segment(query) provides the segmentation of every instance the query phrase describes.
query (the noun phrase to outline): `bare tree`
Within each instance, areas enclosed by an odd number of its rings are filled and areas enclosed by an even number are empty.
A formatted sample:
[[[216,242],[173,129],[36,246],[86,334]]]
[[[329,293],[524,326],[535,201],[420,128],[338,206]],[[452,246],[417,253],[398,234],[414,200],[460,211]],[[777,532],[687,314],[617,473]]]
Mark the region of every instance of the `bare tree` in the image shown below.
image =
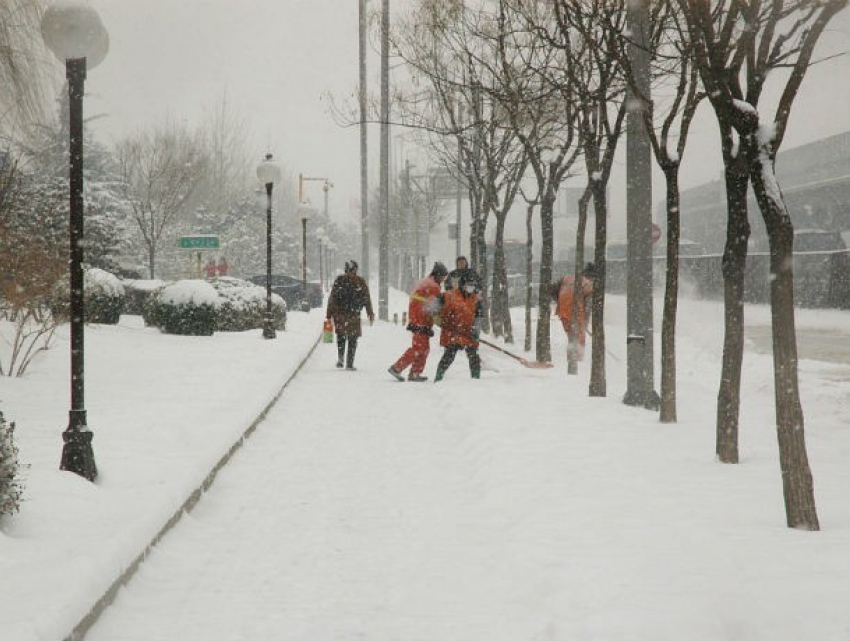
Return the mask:
[[[577,230],[573,301],[575,306],[581,304],[581,273],[583,268],[584,232],[588,193],[593,198],[595,216],[594,245],[594,261],[597,273],[594,283],[592,308],[593,344],[589,392],[591,396],[606,396],[604,312],[604,300],[606,283],[607,203],[607,189],[616,150],[623,128],[627,105],[620,57],[616,55],[627,14],[621,1],[599,0],[582,4],[560,0],[554,4],[556,28],[553,32],[541,31],[552,46],[562,49],[571,62],[561,82],[568,83],[577,101],[577,125],[587,178],[586,192],[580,203],[580,223]],[[577,373],[577,349],[578,312],[573,310],[571,339],[568,351],[568,372]]]
[[[787,523],[790,528],[819,530],[812,479],[805,443],[803,414],[799,394],[793,296],[793,224],[775,174],[775,159],[786,129],[792,106],[812,59],[816,44],[831,19],[847,5],[847,0],[795,1],[765,0],[731,0],[708,2],[701,0],[678,0],[689,29],[701,78],[718,119],[733,129],[739,140],[743,160],[767,229],[770,246],[771,306],[774,364],[774,382],[777,430]],[[758,109],[768,75],[782,69],[787,70],[782,91],[772,119],[764,121]]]
[[[582,151],[577,133],[578,101],[570,83],[553,83],[549,80],[559,74],[570,76],[572,60],[540,37],[540,25],[548,24],[550,30],[554,30],[555,16],[551,7],[540,3],[526,3],[519,0],[500,0],[496,19],[497,55],[501,71],[497,78],[501,86],[494,87],[512,128],[527,154],[528,163],[537,186],[537,194],[529,199],[540,203],[541,239],[540,283],[538,295],[538,317],[535,358],[539,361],[551,361],[551,286],[553,275],[553,252],[554,244],[553,207],[559,187],[570,171]]]
[[[0,133],[10,136],[17,128],[41,121],[45,115],[45,90],[47,77],[46,66],[49,58],[43,43],[40,30],[40,18],[45,3],[41,0],[4,0],[0,5]]]
[[[259,150],[252,155],[246,150],[246,143],[249,138],[247,122],[234,111],[229,101],[227,91],[223,91],[219,98],[214,102],[203,127],[203,141],[209,161],[205,179],[203,199],[207,208],[217,208],[224,212],[233,200],[241,198],[246,189],[253,186],[253,170],[265,150]]]
[[[58,222],[56,214],[66,196],[66,187],[62,182],[34,176],[22,170],[18,155],[9,158],[0,169],[0,254],[0,317],[9,322],[0,331],[0,376],[22,376],[35,355],[49,348],[57,323],[50,307],[51,298],[55,295],[55,287],[67,269],[66,232]]]
[[[409,66],[414,85],[420,89],[409,94],[401,109],[403,123],[427,135],[422,138],[427,147],[468,188],[471,208],[470,253],[472,266],[480,273],[486,291],[490,289],[493,296],[485,295],[490,323],[493,332],[511,342],[513,338],[507,295],[507,283],[503,242],[506,218],[513,204],[526,166],[525,149],[517,143],[514,131],[508,124],[504,106],[493,87],[500,84],[493,76],[501,73],[501,67],[493,64],[495,41],[492,17],[481,11],[466,10],[462,2],[439,3],[422,1],[407,21],[401,24],[396,37],[396,47]],[[486,248],[485,231],[491,212],[496,219],[495,240],[492,269],[492,288],[487,287],[491,280]]]
[[[185,125],[172,121],[166,121],[150,129],[125,138],[116,145],[115,151],[118,170],[131,206],[131,214],[145,247],[150,279],[154,278],[157,253],[164,235],[185,209],[201,183],[206,170],[207,161],[200,137],[187,129]]]

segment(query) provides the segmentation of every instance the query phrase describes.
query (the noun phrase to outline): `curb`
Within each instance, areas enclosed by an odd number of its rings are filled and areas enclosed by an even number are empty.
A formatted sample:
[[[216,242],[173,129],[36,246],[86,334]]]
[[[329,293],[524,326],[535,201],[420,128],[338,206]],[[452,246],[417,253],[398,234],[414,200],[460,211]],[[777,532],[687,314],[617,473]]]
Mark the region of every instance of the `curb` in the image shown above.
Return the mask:
[[[191,493],[140,553],[114,581],[63,641],[82,641],[89,630],[106,608],[111,605],[118,593],[119,589],[133,577],[150,552],[181,519],[184,513],[190,512],[200,500],[202,496],[213,484],[218,474],[256,430],[279,400],[285,390],[299,372],[321,342],[321,333],[310,349],[268,404],[246,428],[234,443],[212,468],[199,487]]]

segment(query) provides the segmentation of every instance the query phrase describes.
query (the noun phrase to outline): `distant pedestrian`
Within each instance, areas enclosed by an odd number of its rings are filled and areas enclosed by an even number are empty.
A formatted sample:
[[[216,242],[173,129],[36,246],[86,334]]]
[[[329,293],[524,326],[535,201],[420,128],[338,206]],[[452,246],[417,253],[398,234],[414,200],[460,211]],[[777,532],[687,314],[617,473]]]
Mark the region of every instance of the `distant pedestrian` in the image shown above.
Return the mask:
[[[354,363],[358,340],[361,335],[361,310],[365,307],[370,324],[374,322],[374,316],[369,289],[365,280],[357,274],[358,264],[353,259],[345,262],[344,273],[336,278],[329,295],[326,311],[326,319],[332,319],[337,337],[338,359],[335,367],[355,370]]]
[[[574,338],[578,349],[577,355],[580,361],[584,355],[588,320],[591,313],[591,302],[593,290],[593,280],[596,275],[595,265],[588,262],[583,271],[580,286],[580,297],[577,307],[577,335],[573,337],[571,328],[574,305],[574,288],[575,280],[573,275],[564,276],[556,285],[553,291],[553,296],[557,302],[555,310],[555,314],[560,318],[568,341],[568,351]]]
[[[207,279],[214,279],[217,275],[217,266],[214,259],[210,258],[207,263],[204,267],[204,273]]]
[[[229,265],[224,256],[222,256],[219,261],[217,267],[217,275],[220,277],[224,277],[228,275],[229,271]]]
[[[446,291],[458,288],[460,280],[463,276],[468,274],[473,276],[476,280],[480,282],[480,279],[476,271],[470,267],[467,258],[464,256],[458,256],[456,259],[456,268],[450,272],[444,284],[444,287]]]
[[[412,333],[412,344],[396,362],[388,368],[388,372],[399,381],[404,381],[402,373],[409,365],[410,369],[408,380],[414,382],[422,382],[428,380],[423,374],[430,348],[430,337],[434,335],[433,327],[435,313],[438,309],[441,284],[449,273],[443,262],[436,262],[428,276],[418,281],[414,286],[410,295],[408,311],[409,322],[406,329]]]
[[[441,381],[460,350],[465,350],[468,358],[471,378],[480,379],[481,363],[478,352],[480,331],[483,315],[483,305],[479,294],[480,288],[477,277],[467,272],[461,277],[457,288],[447,291],[440,297],[441,305],[440,313],[441,323],[440,345],[444,347],[444,353],[437,367],[435,382]]]

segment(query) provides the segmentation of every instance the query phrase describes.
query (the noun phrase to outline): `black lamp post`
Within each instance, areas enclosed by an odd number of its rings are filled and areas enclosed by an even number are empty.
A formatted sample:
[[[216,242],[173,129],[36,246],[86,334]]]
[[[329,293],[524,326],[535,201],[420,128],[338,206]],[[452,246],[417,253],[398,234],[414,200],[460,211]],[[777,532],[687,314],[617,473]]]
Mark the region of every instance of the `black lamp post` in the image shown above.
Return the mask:
[[[325,288],[325,278],[323,258],[323,240],[320,234],[319,236],[318,241],[318,253],[319,275],[320,282],[323,292]]]
[[[109,44],[108,35],[96,11],[81,0],[66,0],[61,3],[49,6],[44,12],[41,24],[42,35],[46,45],[65,66],[68,85],[69,107],[70,256],[69,267],[71,327],[71,406],[68,425],[63,434],[64,445],[59,469],[73,472],[91,481],[96,480],[97,472],[92,446],[93,433],[88,428],[84,397],[84,323],[85,319],[83,257],[84,236],[83,167],[83,96],[87,68],[94,68],[105,58]]]
[[[302,208],[302,215],[301,219],[302,223],[302,296],[301,305],[302,311],[308,312],[310,309],[310,305],[307,294],[307,228],[308,212],[307,208]]]
[[[307,224],[308,214],[310,210],[309,203],[304,197],[304,182],[313,181],[321,181],[324,183],[323,188],[325,196],[325,215],[327,212],[328,190],[333,187],[333,183],[326,178],[322,177],[306,177],[299,173],[298,197],[301,214],[302,228],[302,294],[301,309],[306,312],[310,312],[310,305],[307,294]]]
[[[279,166],[273,159],[273,155],[269,153],[257,167],[256,173],[258,178],[265,186],[267,197],[266,217],[267,221],[266,242],[266,312],[263,329],[263,338],[272,339],[276,338],[276,333],[272,308],[271,293],[272,269],[272,198],[274,182],[281,180],[281,172]]]

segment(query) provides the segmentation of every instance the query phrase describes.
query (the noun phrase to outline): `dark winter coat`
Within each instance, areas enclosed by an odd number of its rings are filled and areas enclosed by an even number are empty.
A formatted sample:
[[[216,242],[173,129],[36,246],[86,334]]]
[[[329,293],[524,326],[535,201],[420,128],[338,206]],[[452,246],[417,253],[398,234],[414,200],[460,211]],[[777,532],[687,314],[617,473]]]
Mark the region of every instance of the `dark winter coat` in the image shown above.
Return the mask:
[[[374,315],[369,290],[366,281],[355,273],[349,272],[337,277],[332,287],[327,306],[326,317],[333,319],[336,334],[361,336],[361,311],[365,306],[368,318],[373,319]]]
[[[467,279],[474,279],[480,283],[480,279],[476,271],[470,267],[464,268],[457,268],[451,271],[445,281],[444,288],[447,291],[452,290],[456,290],[460,288],[460,280],[465,277]]]

